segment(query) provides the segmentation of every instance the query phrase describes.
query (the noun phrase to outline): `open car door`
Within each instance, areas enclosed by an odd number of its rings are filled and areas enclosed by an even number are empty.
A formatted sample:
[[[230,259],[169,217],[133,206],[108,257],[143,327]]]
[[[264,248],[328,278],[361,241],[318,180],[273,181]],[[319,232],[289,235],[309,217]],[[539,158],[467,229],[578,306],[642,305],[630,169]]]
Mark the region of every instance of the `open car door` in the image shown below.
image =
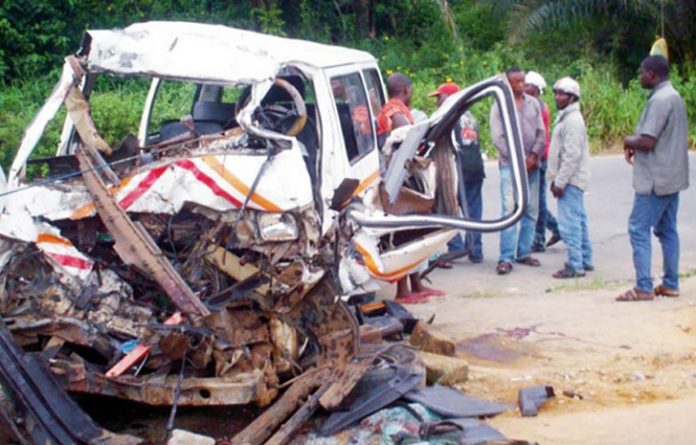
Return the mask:
[[[519,123],[512,91],[504,75],[499,75],[471,86],[450,97],[429,119],[411,126],[395,130],[385,144],[385,149],[391,152],[383,179],[382,202],[386,200],[385,211],[376,211],[365,206],[356,205],[348,209],[348,217],[361,228],[353,241],[356,256],[362,257],[361,261],[371,278],[392,282],[414,271],[455,235],[457,230],[471,230],[483,232],[500,231],[514,224],[522,217],[528,198],[525,163]],[[390,212],[389,207],[407,190],[402,187],[407,171],[405,165],[417,155],[426,158],[437,141],[450,135],[461,115],[477,102],[489,96],[493,97],[501,112],[507,144],[510,148],[513,178],[513,196],[516,204],[512,213],[489,220],[474,220],[465,216],[427,212]]]

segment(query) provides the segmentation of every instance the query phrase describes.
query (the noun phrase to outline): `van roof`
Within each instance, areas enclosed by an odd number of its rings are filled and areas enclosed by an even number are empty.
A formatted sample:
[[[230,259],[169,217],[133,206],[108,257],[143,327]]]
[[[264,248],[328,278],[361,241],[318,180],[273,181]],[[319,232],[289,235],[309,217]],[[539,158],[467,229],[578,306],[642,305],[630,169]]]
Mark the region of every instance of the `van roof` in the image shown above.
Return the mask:
[[[165,77],[228,84],[253,83],[274,77],[283,65],[302,65],[321,68],[354,63],[375,62],[374,56],[363,51],[295,39],[274,36],[217,25],[183,22],[153,21],[133,24],[124,29],[108,30],[90,30],[86,32],[81,55],[87,55],[87,67],[90,72],[103,72],[124,75],[139,75]]]

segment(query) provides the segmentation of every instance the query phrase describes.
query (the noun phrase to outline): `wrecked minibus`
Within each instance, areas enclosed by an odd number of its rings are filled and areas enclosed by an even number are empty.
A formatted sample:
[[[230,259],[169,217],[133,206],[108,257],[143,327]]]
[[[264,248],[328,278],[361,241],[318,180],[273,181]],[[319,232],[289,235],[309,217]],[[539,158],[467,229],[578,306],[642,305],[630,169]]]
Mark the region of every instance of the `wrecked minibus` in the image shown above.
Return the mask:
[[[156,406],[212,406],[253,404],[270,407],[241,433],[232,443],[281,443],[319,407],[329,410],[338,407],[376,356],[361,350],[356,319],[344,301],[352,295],[373,291],[410,273],[445,245],[457,230],[499,231],[519,220],[527,195],[519,130],[512,93],[502,74],[476,84],[454,95],[426,121],[394,131],[380,150],[375,133],[375,118],[387,96],[376,59],[366,52],[212,25],[177,22],[147,22],[116,30],[87,30],[78,53],[66,58],[59,82],[27,130],[2,186],[0,225],[0,380],[4,395],[0,415],[26,443],[140,443],[138,438],[110,433],[91,421],[66,393],[98,394]],[[403,184],[422,159],[443,177],[455,178],[447,141],[457,120],[473,103],[492,95],[500,107],[512,158],[516,211],[495,220],[474,221],[453,213],[438,213],[433,203],[438,181],[430,174],[430,190],[416,192]],[[103,139],[91,116],[90,94],[98,76],[138,77],[152,79],[138,127],[115,148]],[[170,83],[191,85],[190,109],[178,119],[157,120],[158,94]],[[62,106],[67,111],[55,157],[29,159],[46,127]],[[39,165],[44,177],[27,176],[28,164]]]

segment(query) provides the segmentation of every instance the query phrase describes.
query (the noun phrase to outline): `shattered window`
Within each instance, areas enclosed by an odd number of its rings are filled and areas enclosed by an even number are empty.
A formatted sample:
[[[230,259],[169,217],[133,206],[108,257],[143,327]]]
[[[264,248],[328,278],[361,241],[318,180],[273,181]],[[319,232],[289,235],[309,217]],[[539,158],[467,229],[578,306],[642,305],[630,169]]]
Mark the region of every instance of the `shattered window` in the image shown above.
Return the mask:
[[[150,120],[152,129],[158,129],[171,122],[179,122],[183,116],[192,114],[194,96],[196,87],[195,84],[166,80],[162,80],[157,93]]]
[[[373,123],[370,114],[367,98],[361,77],[358,73],[349,74],[333,77],[331,83],[343,137],[349,161],[353,162],[372,150],[375,146]]]
[[[382,86],[379,75],[376,69],[371,69],[363,71],[370,101],[374,115],[377,116],[385,102]]]
[[[119,147],[128,134],[137,134],[143,105],[146,99],[149,85],[149,80],[142,78],[121,78],[102,75],[96,77],[93,88],[89,96],[90,112],[96,128],[100,136],[115,150]]]

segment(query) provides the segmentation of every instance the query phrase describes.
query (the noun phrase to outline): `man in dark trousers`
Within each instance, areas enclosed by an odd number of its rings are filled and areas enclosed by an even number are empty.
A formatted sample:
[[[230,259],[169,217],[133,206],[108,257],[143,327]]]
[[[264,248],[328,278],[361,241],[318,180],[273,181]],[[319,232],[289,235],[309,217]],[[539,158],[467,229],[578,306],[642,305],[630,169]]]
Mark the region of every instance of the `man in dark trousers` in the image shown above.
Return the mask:
[[[465,205],[466,215],[471,219],[480,220],[482,216],[482,186],[485,175],[485,171],[480,149],[479,132],[479,126],[472,114],[468,110],[460,117],[452,133],[452,144],[454,148],[458,166],[458,175],[462,175],[460,183],[464,187],[459,192],[459,198]],[[466,235],[466,241],[462,241],[460,233],[448,243],[448,252],[463,251],[468,251],[469,260],[479,264],[483,259],[481,233],[468,231]],[[459,86],[453,82],[449,82],[440,85],[437,90],[428,95],[436,98],[438,108],[444,103],[446,99],[460,90]],[[443,264],[438,263],[438,266],[447,268],[451,266],[451,262],[443,262]]]
[[[633,255],[633,262],[636,274],[636,283],[635,287],[618,296],[616,301],[634,301],[651,300],[656,296],[679,297],[679,285],[678,280],[680,247],[677,226],[677,216],[680,192],[688,188],[688,135],[685,103],[669,81],[669,62],[662,56],[649,56],[641,62],[639,78],[641,86],[645,89],[652,90],[633,135],[624,138],[624,150],[626,161],[633,166],[634,205],[628,223],[628,229]],[[663,256],[663,282],[654,288],[651,273],[651,230],[659,238]]]
[[[558,226],[558,222],[548,207],[546,193],[546,182],[545,177],[547,169],[551,135],[550,120],[550,112],[548,107],[541,97],[546,86],[545,79],[538,73],[534,71],[528,71],[525,76],[525,92],[538,100],[542,110],[542,117],[545,129],[545,141],[544,152],[541,159],[540,166],[539,195],[539,212],[536,225],[534,241],[532,247],[532,252],[544,252],[546,247],[550,247],[560,241],[560,235]],[[548,228],[552,235],[546,244],[545,233]]]

